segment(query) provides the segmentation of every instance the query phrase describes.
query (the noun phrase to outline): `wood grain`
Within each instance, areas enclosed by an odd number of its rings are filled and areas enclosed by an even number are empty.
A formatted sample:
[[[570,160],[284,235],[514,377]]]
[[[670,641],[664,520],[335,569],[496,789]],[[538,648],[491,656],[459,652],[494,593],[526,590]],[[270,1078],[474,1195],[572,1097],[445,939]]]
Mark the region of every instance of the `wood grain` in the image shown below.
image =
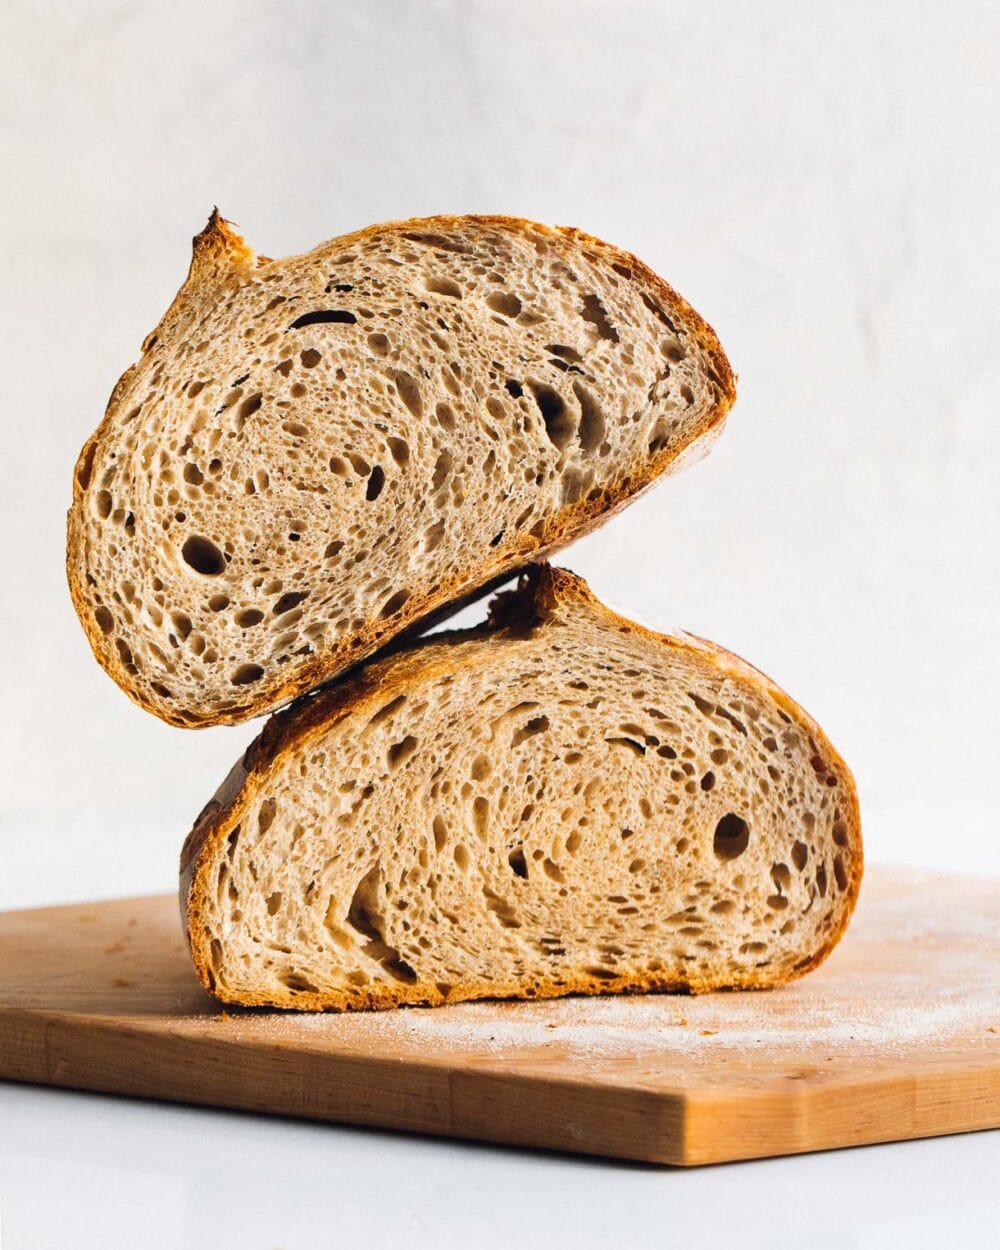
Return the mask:
[[[198,987],[188,960],[173,896],[0,913],[0,1075],[8,1079],[675,1164],[698,1164],[1000,1127],[1000,882],[870,870],[853,927],[827,964],[802,982],[768,993],[560,1000],[546,1003],[481,1003],[353,1016],[314,1016],[222,1009]]]

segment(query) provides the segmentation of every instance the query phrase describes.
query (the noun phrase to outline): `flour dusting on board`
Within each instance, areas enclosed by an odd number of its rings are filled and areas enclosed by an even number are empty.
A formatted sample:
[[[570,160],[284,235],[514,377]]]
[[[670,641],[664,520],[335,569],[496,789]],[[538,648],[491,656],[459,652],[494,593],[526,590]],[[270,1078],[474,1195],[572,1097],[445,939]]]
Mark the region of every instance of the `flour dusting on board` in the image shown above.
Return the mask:
[[[598,1061],[604,1067],[633,1058],[676,1062],[684,1067],[773,1050],[817,1063],[858,1050],[887,1057],[917,1050],[925,1054],[944,1053],[954,1044],[973,1041],[1000,1052],[1000,899],[994,890],[978,897],[976,906],[915,913],[906,890],[882,900],[876,914],[868,915],[862,902],[852,933],[824,968],[785,988],[769,992],[719,993],[697,997],[662,995],[564,999],[536,1002],[474,1002],[433,1009],[414,1008],[351,1016],[270,1015],[253,1019],[262,1032],[300,1037],[304,1045],[325,1036],[384,1052],[417,1049],[427,1057],[525,1055],[574,1067]]]

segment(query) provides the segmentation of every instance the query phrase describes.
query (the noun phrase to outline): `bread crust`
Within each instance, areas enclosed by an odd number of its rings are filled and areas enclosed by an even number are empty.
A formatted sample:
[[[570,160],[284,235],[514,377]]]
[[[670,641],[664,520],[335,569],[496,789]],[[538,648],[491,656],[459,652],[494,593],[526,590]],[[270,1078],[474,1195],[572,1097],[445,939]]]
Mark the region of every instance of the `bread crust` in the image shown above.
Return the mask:
[[[784,976],[750,970],[721,982],[693,978],[682,982],[654,974],[607,979],[581,975],[558,984],[543,982],[533,985],[530,997],[663,991],[702,993],[721,988],[756,989],[773,988],[812,971],[826,959],[845,931],[857,903],[863,872],[860,810],[853,776],[818,724],[764,673],[730,651],[690,634],[664,635],[618,615],[598,600],[581,577],[541,562],[526,570],[517,589],[496,596],[486,625],[439,634],[366,666],[272,717],[197,818],[182,848],[180,867],[180,905],[182,921],[197,974],[203,986],[222,1001],[239,1005],[304,1010],[384,1009],[404,1005],[441,1005],[446,1001],[434,983],[371,985],[361,1000],[332,992],[243,993],[231,998],[215,983],[204,916],[211,870],[217,852],[257,796],[270,771],[287,754],[355,710],[380,704],[407,690],[417,674],[424,679],[458,671],[449,659],[449,643],[532,631],[559,603],[574,603],[619,630],[683,652],[714,674],[735,678],[774,700],[809,738],[837,778],[844,801],[851,870],[839,923],[812,957]],[[456,986],[448,996],[448,1003],[476,998],[526,997],[524,984],[493,982]],[[437,657],[429,665],[425,654],[433,647]]]
[[[342,672],[457,599],[470,597],[500,576],[513,574],[530,561],[542,559],[607,521],[645,491],[662,475],[678,471],[707,450],[719,435],[736,397],[736,379],[714,329],[664,280],[632,254],[573,227],[548,227],[523,218],[499,215],[442,215],[376,224],[337,240],[348,246],[382,230],[444,230],[472,222],[487,228],[539,232],[567,239],[647,289],[663,320],[681,317],[709,358],[718,379],[720,399],[693,428],[685,445],[665,448],[637,466],[633,473],[606,487],[601,498],[580,500],[555,510],[537,535],[519,534],[480,554],[480,560],[466,575],[441,581],[432,593],[412,596],[390,623],[375,618],[331,648],[318,651],[284,680],[228,710],[185,708],[180,714],[150,699],[145,683],[137,682],[114,646],[109,645],[92,614],[86,591],[86,530],[80,522],[80,508],[95,452],[111,437],[117,406],[137,366],[130,366],[114,388],[102,422],[80,452],[73,474],[73,501],[68,513],[66,569],[71,598],[96,659],[122,690],[141,707],[169,723],[186,728],[242,723],[282,706]],[[188,277],[158,326],[143,342],[143,354],[152,349],[164,331],[198,305],[241,282],[255,266],[274,263],[253,253],[235,229],[214,210],[205,229],[193,239],[193,254]]]

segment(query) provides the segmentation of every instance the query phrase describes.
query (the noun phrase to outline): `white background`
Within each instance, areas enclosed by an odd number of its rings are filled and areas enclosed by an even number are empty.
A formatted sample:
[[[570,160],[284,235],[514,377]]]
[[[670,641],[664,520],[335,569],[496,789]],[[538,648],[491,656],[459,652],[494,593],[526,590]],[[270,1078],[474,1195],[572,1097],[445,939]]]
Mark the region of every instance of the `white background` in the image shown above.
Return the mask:
[[[869,858],[999,873],[1000,545],[1000,8],[994,3],[610,0],[98,1],[5,0],[0,10],[0,571],[0,907],[173,889],[179,846],[192,818],[257,729],[173,730],[132,706],[93,662],[69,601],[61,562],[72,465],[115,383],[185,276],[191,238],[216,203],[260,252],[279,257],[380,219],[438,212],[506,212],[582,227],[636,252],[681,290],[716,327],[740,377],[740,398],[717,450],[562,557],[625,611],[714,638],[766,669],[820,720],[858,775]],[[0,1234],[9,1249],[148,1245],[273,1250],[347,1239],[406,1246],[661,1245],[986,1247],[996,1245],[998,1133],[681,1173],[0,1085]]]
[[[68,598],[61,561],[72,464],[113,386],[185,276],[190,238],[216,203],[259,251],[278,257],[379,219],[437,212],[500,211],[577,225],[635,251],[679,288],[716,327],[740,377],[740,399],[717,450],[562,557],[613,602],[649,620],[711,636],[768,671],[818,718],[858,775],[870,858],[1000,871],[997,813],[1000,415],[1000,196],[1000,11],[994,3],[655,3],[578,0],[321,3],[5,3],[0,17],[3,295],[0,685],[6,713],[0,762],[0,903],[8,905],[173,888],[177,852],[190,821],[258,727],[192,732],[169,728],[133,707],[93,662]]]

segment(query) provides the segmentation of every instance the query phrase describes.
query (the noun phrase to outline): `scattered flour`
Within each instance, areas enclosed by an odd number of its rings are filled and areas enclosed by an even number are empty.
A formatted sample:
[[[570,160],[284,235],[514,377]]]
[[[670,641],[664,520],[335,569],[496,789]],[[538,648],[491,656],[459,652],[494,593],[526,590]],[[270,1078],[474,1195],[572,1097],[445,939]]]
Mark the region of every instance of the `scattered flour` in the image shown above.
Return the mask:
[[[595,998],[578,997],[536,1002],[474,1002],[433,1009],[415,1008],[355,1015],[264,1013],[229,1016],[229,1026],[257,1037],[366,1050],[387,1055],[418,1054],[436,1062],[483,1055],[495,1063],[529,1060],[564,1065],[567,1070],[639,1059],[654,1064],[661,1075],[674,1062],[679,1070],[724,1061],[759,1063],[768,1051],[788,1062],[859,1056],[946,1055],[950,1048],[971,1043],[1000,1052],[1000,892],[994,882],[960,898],[950,897],[951,881],[928,907],[928,892],[908,889],[904,874],[896,891],[882,893],[870,911],[863,904],[842,946],[820,970],[785,988],[768,992],[718,993],[698,997],[654,995]]]

